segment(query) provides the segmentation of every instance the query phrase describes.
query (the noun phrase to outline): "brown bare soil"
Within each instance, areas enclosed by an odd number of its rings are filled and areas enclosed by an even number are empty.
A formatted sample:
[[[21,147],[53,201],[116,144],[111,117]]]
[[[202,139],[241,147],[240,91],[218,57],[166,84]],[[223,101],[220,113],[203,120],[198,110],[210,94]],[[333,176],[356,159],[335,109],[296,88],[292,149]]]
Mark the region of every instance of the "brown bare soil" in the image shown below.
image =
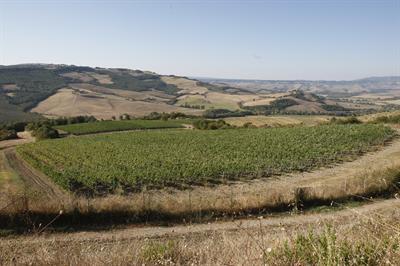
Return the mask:
[[[308,126],[322,124],[320,123],[328,122],[331,117],[329,116],[324,116],[312,115],[308,116],[302,115],[273,115],[268,116],[260,115],[253,115],[255,116],[235,117],[225,118],[224,120],[228,123],[237,126],[243,126],[244,124],[249,122],[258,127],[267,125],[270,126],[277,126],[298,125],[304,125]]]
[[[171,105],[161,102],[151,102],[140,100],[134,100],[116,95],[102,93],[102,94],[91,92],[82,92],[67,88],[58,90],[58,92],[38,104],[39,105],[31,110],[35,112],[50,116],[67,116],[92,115],[99,119],[110,119],[114,116],[117,117],[123,114],[127,114],[138,117],[150,114],[152,112],[181,112],[191,114],[199,114],[201,111]]]
[[[19,132],[17,133],[18,137],[18,139],[16,139],[0,141],[0,150],[26,143],[32,142],[36,139],[33,138],[29,132],[25,131],[26,132]]]
[[[179,93],[182,94],[204,94],[208,92],[208,89],[205,87],[197,85],[197,81],[188,79],[186,78],[176,77],[162,76],[161,78],[165,83],[170,84],[177,86],[180,90]]]

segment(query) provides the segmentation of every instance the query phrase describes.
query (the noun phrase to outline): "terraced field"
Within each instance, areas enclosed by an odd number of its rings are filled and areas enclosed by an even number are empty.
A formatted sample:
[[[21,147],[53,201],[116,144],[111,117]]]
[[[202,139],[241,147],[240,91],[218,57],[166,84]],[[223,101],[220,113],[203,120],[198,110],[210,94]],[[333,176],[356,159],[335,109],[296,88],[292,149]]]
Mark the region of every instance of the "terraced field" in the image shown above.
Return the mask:
[[[155,120],[127,120],[123,121],[105,121],[86,123],[74,124],[59,126],[55,127],[58,129],[75,135],[79,135],[97,133],[106,132],[119,131],[139,129],[151,129],[174,128],[183,128],[184,121],[172,120],[167,121]]]
[[[83,189],[98,192],[113,192],[121,189],[129,191],[147,186],[180,186],[186,184],[213,182],[220,182],[224,180],[249,179],[294,171],[307,171],[315,168],[351,158],[372,149],[377,145],[382,145],[396,134],[392,129],[377,125],[325,125],[327,126],[266,129],[236,129],[213,131],[184,131],[180,130],[141,132],[133,132],[82,137],[38,142],[18,147],[17,152],[31,164],[52,178],[57,183],[66,189],[74,191]]]

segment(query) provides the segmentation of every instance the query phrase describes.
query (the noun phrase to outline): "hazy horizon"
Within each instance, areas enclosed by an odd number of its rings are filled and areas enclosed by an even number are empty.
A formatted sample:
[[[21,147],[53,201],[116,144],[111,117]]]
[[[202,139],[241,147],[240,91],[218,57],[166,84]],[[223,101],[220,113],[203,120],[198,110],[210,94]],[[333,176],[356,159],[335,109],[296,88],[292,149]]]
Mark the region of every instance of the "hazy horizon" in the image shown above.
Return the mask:
[[[30,63],[47,63],[147,70],[160,73],[202,78],[271,80],[351,80],[369,77],[400,76],[400,35],[396,34],[400,26],[400,1],[329,1],[164,1],[53,1],[0,1],[0,65],[8,65]]]

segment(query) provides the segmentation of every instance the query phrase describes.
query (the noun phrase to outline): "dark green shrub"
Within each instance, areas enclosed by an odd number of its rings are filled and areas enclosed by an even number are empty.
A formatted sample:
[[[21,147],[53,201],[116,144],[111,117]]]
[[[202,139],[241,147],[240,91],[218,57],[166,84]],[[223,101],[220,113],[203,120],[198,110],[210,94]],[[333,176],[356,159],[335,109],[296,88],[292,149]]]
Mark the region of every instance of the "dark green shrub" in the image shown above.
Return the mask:
[[[14,130],[0,129],[0,141],[3,140],[15,139],[18,138],[16,131]]]
[[[227,123],[223,120],[211,120],[201,119],[193,122],[193,125],[195,129],[206,130],[211,130],[222,129],[233,128],[233,126]]]

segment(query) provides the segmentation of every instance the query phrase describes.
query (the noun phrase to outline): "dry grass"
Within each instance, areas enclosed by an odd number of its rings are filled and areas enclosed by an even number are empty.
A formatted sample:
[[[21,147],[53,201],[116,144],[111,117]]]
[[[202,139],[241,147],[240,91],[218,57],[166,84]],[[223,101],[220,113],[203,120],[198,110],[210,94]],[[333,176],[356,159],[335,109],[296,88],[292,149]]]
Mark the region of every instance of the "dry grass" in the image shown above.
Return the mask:
[[[5,239],[0,239],[0,264],[7,265],[146,265],[306,265],[400,265],[400,228],[398,222],[400,215],[400,208],[392,208],[388,210],[376,210],[372,213],[355,213],[350,216],[342,217],[340,213],[332,215],[331,219],[314,220],[309,223],[302,222],[296,225],[286,224],[285,219],[275,226],[265,226],[261,219],[258,226],[247,228],[238,223],[234,230],[212,230],[194,234],[190,233],[144,238],[129,236],[125,230],[112,232],[80,233],[71,236],[67,234],[42,236],[29,236]],[[108,235],[115,235],[115,237],[104,237]]]
[[[275,98],[263,98],[261,99],[248,101],[243,103],[243,106],[253,106],[264,105],[268,105],[273,101],[277,99]]]
[[[257,116],[233,117],[223,119],[228,123],[237,126],[243,126],[244,124],[249,122],[258,127],[263,126],[277,126],[298,125],[305,125],[309,126],[316,125],[329,121],[330,116],[322,116],[312,115],[308,116],[304,115],[285,115],[269,116],[255,115]]]
[[[322,169],[308,173],[295,173],[279,177],[242,182],[227,183],[216,186],[182,187],[184,190],[172,189],[152,190],[126,195],[110,195],[105,197],[89,198],[79,197],[72,195],[53,196],[31,186],[27,189],[16,191],[5,189],[7,195],[3,194],[0,214],[5,226],[10,228],[18,224],[27,229],[37,228],[39,223],[48,222],[50,218],[58,215],[59,211],[63,209],[63,214],[56,222],[57,226],[69,224],[86,225],[116,224],[155,221],[199,221],[210,220],[223,216],[243,216],[249,214],[269,213],[274,210],[285,211],[294,209],[323,204],[350,198],[357,199],[361,196],[372,196],[384,194],[393,188],[393,184],[399,181],[400,157],[400,140],[394,140],[393,144],[379,151],[365,155],[357,160],[341,164],[335,167]],[[20,216],[27,213],[29,216]]]
[[[197,81],[188,79],[187,78],[177,77],[163,76],[162,75],[161,80],[168,84],[171,84],[176,86],[180,89],[179,93],[182,94],[204,94],[208,92],[208,90],[206,87],[200,86],[197,85]]]
[[[150,114],[152,112],[180,112],[192,114],[200,113],[200,111],[191,109],[183,108],[167,104],[163,102],[153,102],[142,100],[134,100],[116,95],[110,94],[105,94],[90,92],[91,91],[85,92],[73,90],[68,88],[58,90],[58,92],[38,104],[32,111],[46,115],[55,116],[67,116],[92,115],[99,119],[110,119],[114,116],[118,117],[123,114],[128,114],[139,117]]]
[[[400,115],[400,111],[390,111],[388,112],[381,112],[373,114],[365,115],[358,117],[362,122],[370,122],[375,120],[376,118],[384,116],[390,117],[393,116],[398,116]]]

